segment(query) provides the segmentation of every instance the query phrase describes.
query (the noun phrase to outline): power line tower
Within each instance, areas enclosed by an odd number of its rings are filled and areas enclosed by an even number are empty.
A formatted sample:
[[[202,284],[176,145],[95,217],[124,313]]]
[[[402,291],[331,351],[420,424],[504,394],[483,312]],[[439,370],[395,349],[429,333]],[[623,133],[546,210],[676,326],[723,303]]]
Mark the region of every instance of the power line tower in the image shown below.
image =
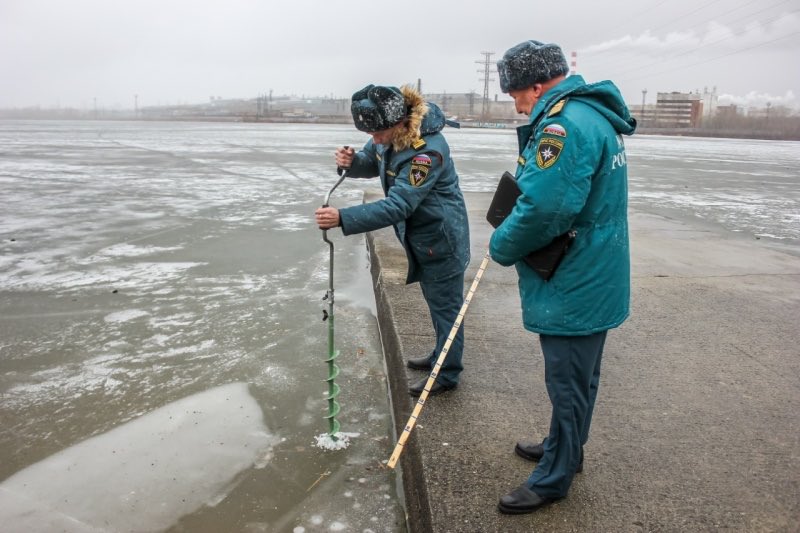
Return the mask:
[[[484,57],[484,59],[480,61],[476,61],[476,63],[483,65],[484,69],[477,71],[484,76],[479,80],[484,82],[484,88],[482,105],[481,120],[486,121],[489,114],[489,83],[495,80],[489,76],[493,73],[491,57],[495,52],[480,52]]]

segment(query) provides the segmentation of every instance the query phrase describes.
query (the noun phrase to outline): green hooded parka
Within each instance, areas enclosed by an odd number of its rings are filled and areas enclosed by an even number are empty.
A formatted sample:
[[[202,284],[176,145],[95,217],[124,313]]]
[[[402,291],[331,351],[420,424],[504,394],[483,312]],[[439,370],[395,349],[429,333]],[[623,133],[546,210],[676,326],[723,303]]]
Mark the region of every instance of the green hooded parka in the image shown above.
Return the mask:
[[[627,215],[627,163],[622,135],[632,135],[636,126],[616,86],[610,80],[587,85],[581,76],[575,75],[567,78],[545,93],[532,110],[529,124],[518,128],[519,154],[516,176],[521,193],[512,212],[493,234],[490,243],[490,254],[495,261],[506,266],[515,265],[518,271],[523,320],[526,329],[541,334],[578,336],[587,335],[619,326],[629,315],[630,285],[630,266]],[[544,282],[521,258],[571,229],[578,234],[552,279]]]

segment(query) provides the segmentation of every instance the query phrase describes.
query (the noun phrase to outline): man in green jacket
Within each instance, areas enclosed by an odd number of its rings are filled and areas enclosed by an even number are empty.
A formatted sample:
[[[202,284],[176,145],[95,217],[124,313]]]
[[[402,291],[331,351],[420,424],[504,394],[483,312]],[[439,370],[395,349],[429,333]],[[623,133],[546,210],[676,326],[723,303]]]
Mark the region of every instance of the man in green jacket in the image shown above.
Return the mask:
[[[519,441],[514,449],[518,455],[538,463],[527,481],[499,500],[499,511],[511,514],[529,513],[567,494],[575,473],[583,469],[583,446],[587,441],[599,380],[601,359],[607,330],[619,326],[629,315],[630,269],[627,211],[627,165],[622,134],[632,134],[636,125],[615,85],[609,81],[587,84],[580,75],[568,76],[568,64],[559,45],[526,41],[508,50],[497,65],[502,90],[514,99],[517,112],[530,115],[530,123],[518,128],[519,154],[516,176],[521,193],[512,212],[491,236],[490,253],[495,262],[517,268],[524,328],[540,335],[540,343],[545,363],[545,381],[552,408],[549,433],[543,442]],[[553,276],[547,282],[523,261],[524,256],[572,230],[576,237]]]
[[[406,364],[410,368],[430,372],[448,339],[463,302],[464,273],[470,261],[470,244],[467,210],[448,143],[441,132],[448,121],[439,107],[426,101],[414,87],[375,86],[371,84],[353,94],[351,108],[355,127],[371,137],[359,152],[343,147],[336,151],[336,162],[339,167],[348,169],[347,176],[353,178],[372,178],[378,176],[385,194],[383,199],[339,209],[328,207],[317,209],[315,216],[320,229],[341,228],[344,235],[364,233],[391,226],[405,250],[408,261],[407,284],[418,282],[430,312],[436,339],[435,349],[421,357],[409,359]],[[457,388],[463,367],[464,328],[463,323],[453,338],[444,362],[428,395],[435,395]],[[420,397],[428,380],[427,376],[410,385],[409,394]]]

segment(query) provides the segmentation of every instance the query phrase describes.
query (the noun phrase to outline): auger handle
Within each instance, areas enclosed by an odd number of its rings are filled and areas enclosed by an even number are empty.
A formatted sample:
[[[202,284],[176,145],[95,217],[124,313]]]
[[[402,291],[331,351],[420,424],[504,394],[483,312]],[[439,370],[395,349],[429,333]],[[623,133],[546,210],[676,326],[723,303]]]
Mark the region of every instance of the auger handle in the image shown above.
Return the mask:
[[[323,203],[322,207],[329,207],[329,203],[330,197],[333,192],[342,182],[345,178],[347,169],[342,167],[337,167],[337,172],[340,177],[338,181],[334,185],[327,194]],[[349,145],[345,145],[344,148],[349,149]]]
[[[346,172],[347,169],[346,168],[340,167],[337,166],[337,172],[341,177],[345,171]],[[343,147],[345,150],[349,150],[349,145],[344,145]]]

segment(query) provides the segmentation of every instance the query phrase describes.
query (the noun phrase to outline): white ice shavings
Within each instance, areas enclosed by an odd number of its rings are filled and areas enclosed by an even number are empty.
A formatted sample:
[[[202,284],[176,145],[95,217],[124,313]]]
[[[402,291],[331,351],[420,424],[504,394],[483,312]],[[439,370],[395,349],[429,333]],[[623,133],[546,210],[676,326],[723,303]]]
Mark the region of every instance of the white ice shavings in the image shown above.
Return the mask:
[[[350,439],[358,437],[360,433],[348,433],[340,432],[335,434],[336,438],[335,440],[330,434],[326,433],[321,434],[315,437],[315,446],[327,451],[334,451],[344,449],[348,447],[350,443]]]

